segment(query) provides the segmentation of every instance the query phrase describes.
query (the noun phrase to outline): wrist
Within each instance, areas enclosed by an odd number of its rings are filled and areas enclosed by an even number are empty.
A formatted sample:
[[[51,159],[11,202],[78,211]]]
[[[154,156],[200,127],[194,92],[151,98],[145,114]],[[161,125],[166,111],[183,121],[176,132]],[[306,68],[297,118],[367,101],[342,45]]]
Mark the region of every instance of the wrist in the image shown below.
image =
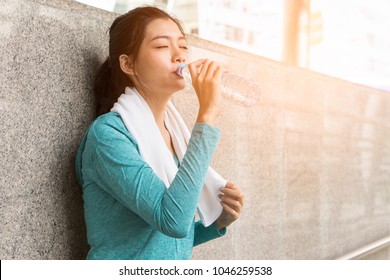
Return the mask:
[[[214,112],[202,113],[204,112],[199,112],[197,119],[197,122],[202,123],[206,123],[210,125],[215,127],[218,121],[218,113]]]
[[[215,222],[215,226],[218,231],[223,229],[227,227],[222,224],[224,223],[221,223],[220,219],[217,219]]]

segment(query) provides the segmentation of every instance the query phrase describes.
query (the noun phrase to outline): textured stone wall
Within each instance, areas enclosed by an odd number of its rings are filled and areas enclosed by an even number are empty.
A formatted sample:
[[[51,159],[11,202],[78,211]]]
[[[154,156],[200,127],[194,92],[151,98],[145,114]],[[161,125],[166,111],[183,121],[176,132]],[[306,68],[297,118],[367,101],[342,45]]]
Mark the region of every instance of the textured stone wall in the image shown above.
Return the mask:
[[[75,153],[83,133],[93,116],[93,99],[91,93],[92,79],[104,51],[102,47],[107,40],[106,31],[113,17],[108,13],[98,12],[82,5],[74,5],[73,1],[16,1],[0,0],[0,56],[1,64],[0,87],[0,153],[1,157],[0,178],[0,224],[0,259],[83,259],[87,250],[82,205],[81,191],[75,182],[74,163]]]
[[[243,189],[247,201],[241,217],[231,228],[225,237],[194,248],[194,259],[329,259],[337,257],[390,234],[390,115],[390,94],[265,59],[195,38],[190,38],[192,59],[206,57],[223,62],[235,71],[256,79],[262,86],[262,95],[256,107],[242,108],[225,101],[220,123],[222,138],[213,160],[214,168]],[[2,65],[0,79],[0,259],[83,259],[87,251],[81,193],[75,179],[74,168],[75,153],[85,130],[93,118],[94,103],[91,88],[96,69],[106,56],[107,31],[115,15],[68,0],[0,0],[0,57]],[[197,106],[195,96],[178,93],[173,99],[190,128],[195,120]],[[390,249],[384,249],[366,258],[379,259],[390,259]]]

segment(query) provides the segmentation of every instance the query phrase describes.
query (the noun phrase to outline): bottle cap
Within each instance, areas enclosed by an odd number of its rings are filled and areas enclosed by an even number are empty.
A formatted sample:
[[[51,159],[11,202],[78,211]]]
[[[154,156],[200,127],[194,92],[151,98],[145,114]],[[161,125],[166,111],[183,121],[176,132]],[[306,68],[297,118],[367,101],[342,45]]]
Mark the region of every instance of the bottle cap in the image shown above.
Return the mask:
[[[177,70],[177,74],[182,77],[183,77],[183,72],[182,74],[183,68],[184,68],[188,66],[186,63],[182,63],[178,66]]]

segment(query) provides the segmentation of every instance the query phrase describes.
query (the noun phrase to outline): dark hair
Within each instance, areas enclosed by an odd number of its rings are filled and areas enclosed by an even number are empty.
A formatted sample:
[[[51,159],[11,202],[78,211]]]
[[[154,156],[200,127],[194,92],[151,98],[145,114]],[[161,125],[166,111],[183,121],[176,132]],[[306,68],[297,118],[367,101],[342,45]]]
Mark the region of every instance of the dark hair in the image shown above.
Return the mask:
[[[141,44],[145,36],[145,31],[148,24],[155,19],[169,19],[175,22],[183,35],[185,35],[179,21],[160,9],[148,6],[136,8],[116,18],[113,22],[109,30],[109,56],[100,68],[95,79],[94,90],[96,101],[96,114],[99,116],[110,111],[113,105],[124,91],[126,86],[134,87],[133,81],[121,70],[119,62],[119,56],[126,53],[132,60],[134,66],[137,60],[138,55]]]

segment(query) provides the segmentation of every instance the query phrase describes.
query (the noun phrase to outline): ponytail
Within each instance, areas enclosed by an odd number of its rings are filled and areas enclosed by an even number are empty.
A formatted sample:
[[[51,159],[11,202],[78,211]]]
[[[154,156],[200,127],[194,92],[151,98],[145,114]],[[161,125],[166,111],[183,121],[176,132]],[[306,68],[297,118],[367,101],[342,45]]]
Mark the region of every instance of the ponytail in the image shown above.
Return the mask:
[[[112,77],[112,67],[111,69],[109,58],[107,58],[105,62],[101,65],[95,78],[94,91],[96,102],[96,115],[99,116],[109,111],[108,107],[112,98],[111,92],[115,91],[114,90],[112,82],[111,83]]]
[[[103,114],[108,113],[121,94],[124,92],[126,86],[133,86],[133,84],[129,78],[121,71],[115,71],[110,62],[110,58],[107,58],[103,64],[100,67],[95,78],[94,91],[96,102],[96,115],[97,117]]]

